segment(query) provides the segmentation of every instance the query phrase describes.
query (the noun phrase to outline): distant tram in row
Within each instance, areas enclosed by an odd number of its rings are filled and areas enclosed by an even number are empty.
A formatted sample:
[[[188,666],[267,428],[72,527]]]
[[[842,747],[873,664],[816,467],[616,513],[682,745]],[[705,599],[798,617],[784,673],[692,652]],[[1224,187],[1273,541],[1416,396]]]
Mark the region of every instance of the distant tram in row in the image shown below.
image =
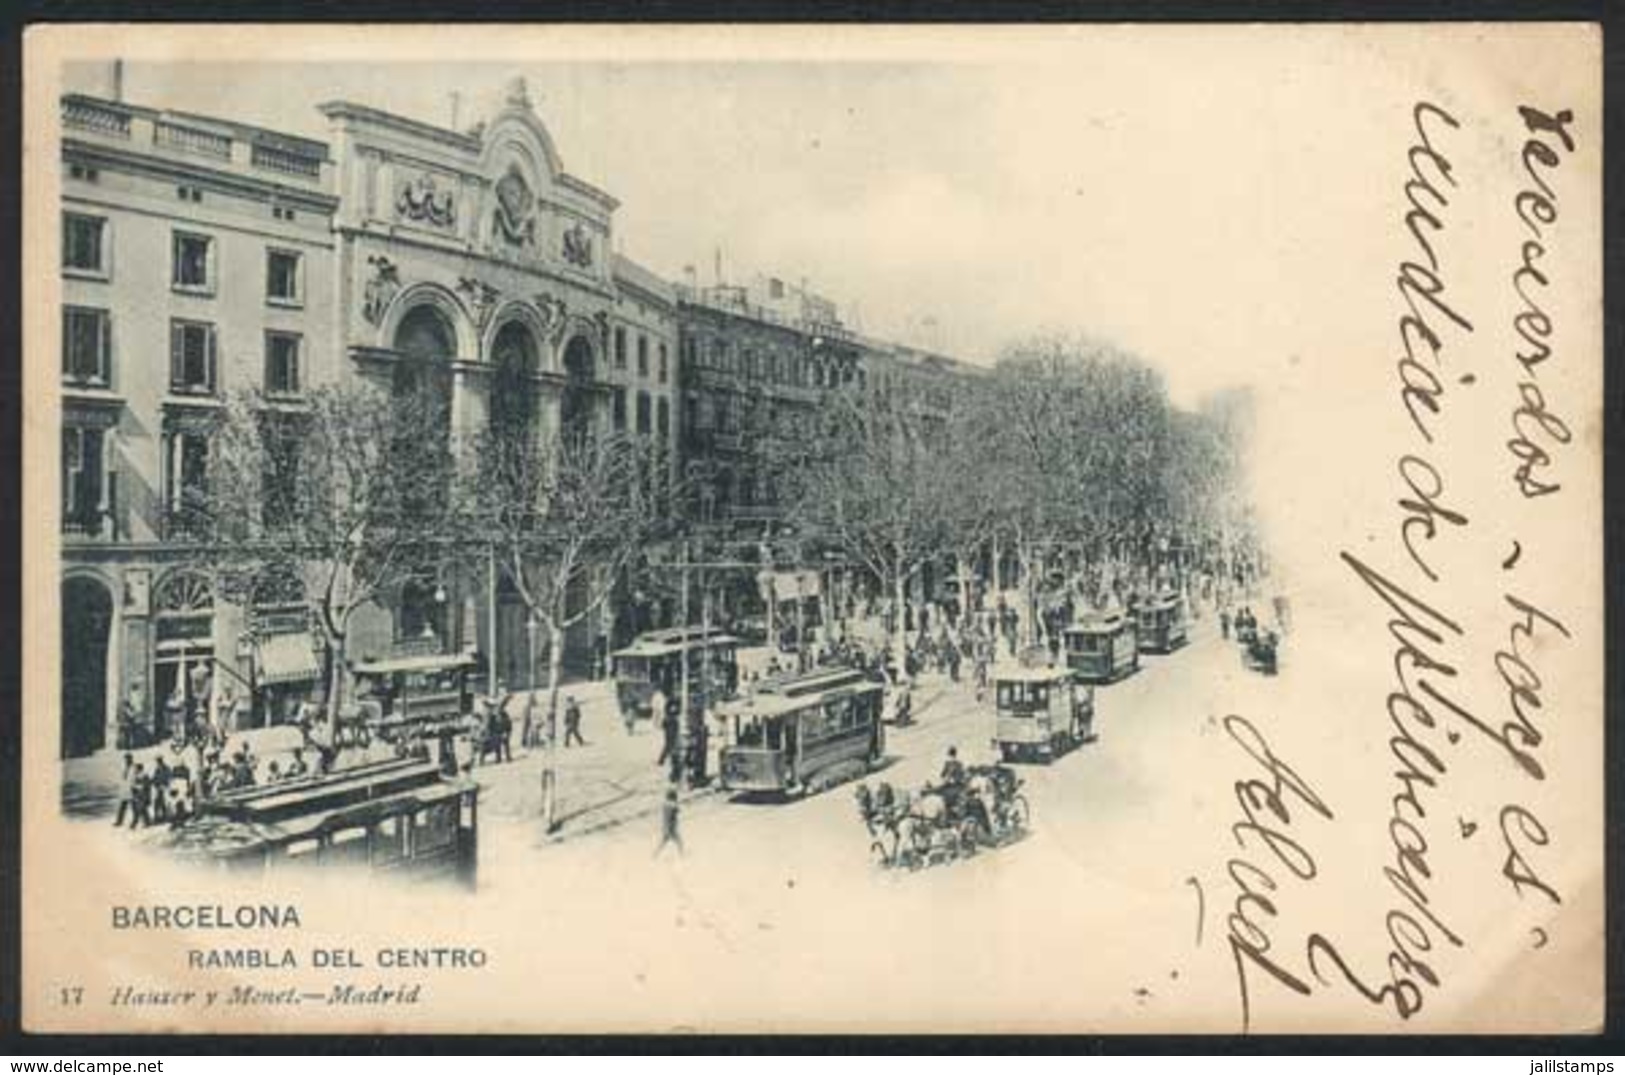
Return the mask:
[[[478,783],[463,776],[445,776],[437,761],[406,757],[339,770],[323,776],[226,792],[200,804],[199,816],[176,833],[175,851],[184,857],[211,863],[231,873],[270,874],[300,866],[361,868],[380,878],[411,880],[452,880],[473,888],[477,872]]]
[[[1095,613],[1065,630],[1064,635],[1066,663],[1077,679],[1084,683],[1097,684],[1109,683],[1135,672],[1139,666],[1139,642],[1136,624],[1121,612]]]
[[[617,701],[621,712],[658,720],[661,715],[651,713],[650,701],[656,689],[664,693],[670,703],[681,704],[684,662],[688,667],[689,704],[695,711],[735,694],[739,680],[737,657],[739,639],[719,629],[693,626],[650,631],[638,636],[630,645],[611,654]]]
[[[713,714],[727,726],[727,740],[720,759],[722,788],[731,791],[770,792],[797,795],[819,790],[868,771],[884,756],[884,730],[881,718],[884,688],[859,670],[826,668],[765,682],[752,693],[719,707]]]
[[[1188,640],[1188,631],[1181,600],[1175,593],[1165,593],[1148,601],[1137,610],[1136,624],[1137,642],[1140,651],[1155,654],[1167,654],[1183,646]]]

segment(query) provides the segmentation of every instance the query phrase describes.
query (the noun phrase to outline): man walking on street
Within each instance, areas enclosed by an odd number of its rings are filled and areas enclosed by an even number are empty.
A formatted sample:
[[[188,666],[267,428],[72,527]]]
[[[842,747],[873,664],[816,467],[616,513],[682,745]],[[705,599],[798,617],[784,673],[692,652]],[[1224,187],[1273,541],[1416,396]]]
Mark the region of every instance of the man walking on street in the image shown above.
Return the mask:
[[[123,793],[118,803],[114,824],[115,827],[123,827],[127,814],[130,816],[133,828],[135,813],[135,804],[138,791],[135,777],[140,766],[134,762],[133,755],[127,752],[124,756],[123,779]]]
[[[665,765],[674,757],[677,745],[678,725],[678,717],[674,706],[668,702],[652,714],[660,719],[663,739],[661,752],[657,760],[657,765]],[[657,692],[656,698],[663,699],[663,695]]]
[[[513,762],[512,743],[514,723],[504,704],[505,698],[498,698],[493,716],[496,731],[499,763],[509,763]]]
[[[669,787],[666,792],[662,808],[662,834],[654,856],[658,857],[668,844],[674,844],[680,857],[685,853],[679,830],[679,810],[678,793],[676,787]]]
[[[150,802],[152,783],[142,764],[138,762],[133,768],[130,785],[133,814],[131,829],[151,826]]]
[[[585,747],[587,743],[582,736],[580,728],[581,720],[581,710],[574,696],[568,696],[566,704],[564,717],[565,721],[565,738],[564,745],[567,749],[574,743]]]

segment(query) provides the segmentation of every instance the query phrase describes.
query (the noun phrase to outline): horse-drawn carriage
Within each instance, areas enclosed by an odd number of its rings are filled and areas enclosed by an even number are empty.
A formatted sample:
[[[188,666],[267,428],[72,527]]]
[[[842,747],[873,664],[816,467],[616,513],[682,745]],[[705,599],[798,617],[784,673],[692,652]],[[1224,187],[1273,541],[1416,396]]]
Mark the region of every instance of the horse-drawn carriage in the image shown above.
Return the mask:
[[[1266,675],[1274,675],[1277,671],[1278,636],[1275,631],[1261,627],[1250,608],[1244,607],[1235,615],[1235,637],[1239,647],[1244,668]]]
[[[1278,666],[1278,639],[1274,631],[1265,630],[1252,632],[1250,637],[1241,642],[1241,653],[1244,666],[1250,670],[1272,676],[1276,674]]]
[[[854,789],[859,811],[871,838],[870,850],[884,867],[902,866],[913,869],[974,854],[980,848],[1000,846],[1018,837],[1030,823],[1030,812],[1019,775],[1010,767],[1001,764],[966,767],[962,779],[923,785],[916,794],[897,789],[885,781],[872,790],[866,782]]]

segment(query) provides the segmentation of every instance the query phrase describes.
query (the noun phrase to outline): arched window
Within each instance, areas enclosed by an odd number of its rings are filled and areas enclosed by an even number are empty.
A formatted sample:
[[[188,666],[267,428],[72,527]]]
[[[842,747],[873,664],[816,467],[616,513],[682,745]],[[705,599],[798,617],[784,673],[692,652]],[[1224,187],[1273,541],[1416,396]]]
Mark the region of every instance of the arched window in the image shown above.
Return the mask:
[[[561,424],[567,434],[576,436],[590,431],[592,416],[592,385],[595,379],[594,358],[591,346],[583,336],[577,335],[567,344],[564,355],[564,363],[567,382],[561,403]]]
[[[490,420],[492,431],[501,438],[521,436],[530,431],[533,414],[533,391],[530,378],[537,368],[538,351],[532,333],[522,323],[510,321],[500,328],[493,342],[492,353],[493,372],[490,397]]]
[[[214,595],[208,577],[196,571],[178,570],[163,577],[155,592],[154,695],[155,730],[160,737],[171,736],[188,719],[198,717],[212,692],[214,649],[213,641]]]

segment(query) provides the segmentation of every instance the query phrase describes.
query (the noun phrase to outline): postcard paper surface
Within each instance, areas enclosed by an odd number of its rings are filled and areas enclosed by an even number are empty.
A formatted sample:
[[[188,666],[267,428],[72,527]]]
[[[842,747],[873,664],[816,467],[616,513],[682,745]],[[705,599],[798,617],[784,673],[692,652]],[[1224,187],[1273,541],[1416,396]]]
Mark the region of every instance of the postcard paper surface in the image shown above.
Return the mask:
[[[1601,1027],[1604,985],[1601,32],[1588,24],[1214,27],[36,27],[26,42],[26,453],[24,1021],[34,1031],[452,1031],[1583,1032]]]

